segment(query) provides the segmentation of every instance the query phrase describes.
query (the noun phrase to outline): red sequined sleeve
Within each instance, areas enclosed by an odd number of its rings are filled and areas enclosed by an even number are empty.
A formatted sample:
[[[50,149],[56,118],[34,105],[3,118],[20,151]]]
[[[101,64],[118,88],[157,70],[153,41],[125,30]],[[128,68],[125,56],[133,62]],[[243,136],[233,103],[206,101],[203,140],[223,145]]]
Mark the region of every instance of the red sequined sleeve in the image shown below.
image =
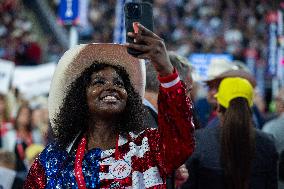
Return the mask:
[[[195,146],[194,133],[194,127],[192,115],[192,102],[190,98],[186,96],[185,86],[179,79],[177,72],[176,71],[171,75],[163,78],[159,77],[160,83],[161,81],[160,91],[158,99],[158,119],[160,139],[160,146],[159,148],[160,152],[156,155],[160,155],[160,167],[165,174],[170,174],[185,162],[193,152]],[[171,85],[164,85],[169,84]]]
[[[29,173],[26,180],[24,184],[24,189],[44,189],[46,184],[46,179],[45,172],[43,167],[39,161],[40,160],[36,159],[33,164],[29,171]]]

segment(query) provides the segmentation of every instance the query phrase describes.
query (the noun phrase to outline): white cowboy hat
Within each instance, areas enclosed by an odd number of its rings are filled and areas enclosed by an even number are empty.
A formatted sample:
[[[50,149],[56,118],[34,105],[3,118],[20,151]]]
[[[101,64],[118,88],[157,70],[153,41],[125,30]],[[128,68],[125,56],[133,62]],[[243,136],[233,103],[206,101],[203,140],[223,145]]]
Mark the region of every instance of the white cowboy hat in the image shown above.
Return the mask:
[[[105,43],[98,43],[96,44],[86,44],[78,45],[66,51],[59,61],[54,74],[53,77],[49,94],[48,103],[49,113],[49,117],[52,127],[56,126],[55,125],[54,120],[59,115],[64,99],[68,93],[70,89],[71,84],[90,66],[95,63],[103,63],[111,65],[118,65],[124,68],[129,75],[131,83],[134,88],[138,94],[142,97],[144,96],[145,86],[145,66],[144,62],[128,54],[125,46],[117,44]]]
[[[236,65],[224,59],[213,59],[208,68],[208,78],[203,82],[209,82],[213,80],[218,76],[223,73],[230,70],[236,70],[239,68]]]

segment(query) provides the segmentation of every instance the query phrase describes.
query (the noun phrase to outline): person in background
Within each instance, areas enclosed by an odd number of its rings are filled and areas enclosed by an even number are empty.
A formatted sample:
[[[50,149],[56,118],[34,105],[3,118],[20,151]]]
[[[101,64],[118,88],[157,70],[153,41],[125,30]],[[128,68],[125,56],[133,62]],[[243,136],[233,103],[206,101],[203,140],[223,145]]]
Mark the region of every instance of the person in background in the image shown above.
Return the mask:
[[[279,176],[278,189],[284,189],[284,150],[280,153],[279,160],[279,167],[278,172],[279,170]]]
[[[279,154],[284,151],[284,88],[281,88],[275,98],[276,108],[276,113],[279,116],[266,123],[262,129],[263,132],[267,133],[272,135],[276,145],[276,148]],[[284,181],[282,180],[279,181],[279,185],[278,187],[282,189],[284,188]],[[281,170],[279,165],[279,169],[281,172]]]
[[[196,149],[193,154],[189,159],[186,164],[189,171],[189,180],[181,187],[184,189],[277,189],[277,160],[278,156],[274,143],[268,135],[257,129],[253,125],[252,113],[253,97],[253,87],[248,80],[237,77],[229,77],[222,80],[220,84],[216,95],[218,116],[220,117],[220,127],[205,128],[196,131]]]
[[[1,175],[0,184],[0,188],[7,189],[22,189],[23,187],[24,182],[23,178],[22,178],[18,176],[16,170],[15,172],[16,164],[16,158],[14,153],[12,152],[7,151],[3,149],[0,149],[0,177]]]
[[[16,156],[16,170],[20,172],[26,173],[27,172],[27,168],[24,162],[25,156],[25,149],[30,145],[34,143],[42,143],[41,135],[39,131],[36,129],[32,129],[31,119],[32,111],[30,107],[26,104],[24,104],[19,108],[15,121],[14,129],[7,132],[5,136],[3,136],[3,148],[9,151],[15,152]]]
[[[276,147],[279,154],[280,154],[280,152],[284,150],[284,88],[281,88],[275,98],[276,110],[278,117],[275,118],[268,122],[263,126],[262,131],[268,133],[272,135],[275,141]]]
[[[238,77],[242,78],[247,79],[254,88],[256,87],[256,82],[255,78],[248,72],[244,70],[247,70],[243,68],[232,63],[231,68],[226,71],[225,71],[218,75],[216,75],[209,80],[206,81],[206,85],[208,86],[208,92],[207,99],[211,107],[211,111],[210,116],[209,116],[207,125],[204,127],[215,127],[219,125],[220,123],[219,117],[217,116],[218,112],[216,111],[217,103],[217,102],[214,96],[217,93],[218,87],[220,83],[224,78],[231,77]],[[256,128],[261,129],[264,123],[264,119],[257,106],[253,105],[252,109],[253,113],[253,117],[254,125]],[[200,108],[202,107],[198,106],[196,108],[197,111],[201,111]],[[220,66],[223,65],[222,63]]]
[[[42,141],[43,139],[43,144],[47,144],[48,140],[48,125],[48,114],[47,107],[44,105],[40,105],[32,109],[32,126],[34,130],[39,130],[41,135]]]
[[[218,88],[218,86],[220,82],[220,80],[216,80],[216,77],[225,72],[230,70],[234,70],[238,68],[233,64],[225,60],[213,60],[209,66],[208,69],[208,76],[206,80],[205,79],[205,83],[208,89],[207,96],[196,100],[195,107],[197,115],[197,119],[199,120],[201,129],[202,128],[207,127],[208,123],[212,121],[217,115],[216,110],[217,103],[215,98],[214,97]]]
[[[11,120],[9,108],[6,96],[5,95],[0,93],[0,148],[1,148],[3,144],[2,138],[11,128],[12,130],[12,120]]]
[[[144,97],[143,102],[147,109],[149,109],[145,112],[149,114],[152,115],[148,117],[148,120],[146,120],[147,125],[149,125],[149,127],[157,127],[157,111],[158,103],[157,105],[158,98],[159,86],[159,82],[157,78],[157,74],[155,72],[154,66],[148,63],[149,64],[146,64],[146,84],[145,93]],[[193,69],[188,61],[185,57],[183,57],[172,51],[169,52],[169,57],[172,64],[177,70],[180,75],[181,80],[184,81],[186,88],[186,92],[188,96],[192,99],[195,95],[196,94],[192,92],[193,85],[192,72]],[[194,118],[194,123],[196,128],[198,128],[199,122]],[[149,120],[151,122],[147,123]]]
[[[44,146],[40,144],[31,144],[30,146],[26,148],[25,153],[26,160],[29,168],[30,168],[34,161],[38,156],[44,149]]]

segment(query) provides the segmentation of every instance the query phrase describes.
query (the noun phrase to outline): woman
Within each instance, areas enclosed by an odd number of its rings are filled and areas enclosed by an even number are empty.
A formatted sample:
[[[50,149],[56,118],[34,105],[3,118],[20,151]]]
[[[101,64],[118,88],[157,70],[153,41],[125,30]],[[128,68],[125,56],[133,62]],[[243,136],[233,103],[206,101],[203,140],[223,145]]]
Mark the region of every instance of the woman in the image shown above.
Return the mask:
[[[19,109],[16,116],[15,121],[14,129],[9,131],[4,135],[3,140],[3,148],[9,151],[14,151],[16,155],[16,171],[24,172],[27,173],[27,169],[25,163],[24,164],[25,156],[25,149],[30,145],[34,143],[41,143],[41,136],[39,131],[35,129],[32,129],[31,120],[32,111],[28,105],[24,104]]]
[[[189,177],[188,181],[182,188],[195,189],[269,189],[273,189],[277,188],[277,153],[274,144],[266,134],[258,130],[253,127],[251,108],[253,104],[253,88],[249,82],[245,79],[236,77],[234,78],[226,78],[221,81],[217,94],[215,96],[217,99],[218,105],[217,109],[220,117],[221,123],[220,127],[203,129],[196,132],[196,140],[197,146],[195,151],[186,164],[189,171]]]
[[[7,99],[6,95],[0,93],[0,148],[1,148],[3,144],[2,138],[12,127],[12,121],[10,115],[9,107],[8,106]]]
[[[170,63],[169,58],[163,40],[139,24],[139,34],[130,33],[129,36],[134,37],[137,43],[123,45],[111,44],[91,44],[78,46],[66,52],[59,62],[52,83],[49,98],[49,116],[56,139],[55,143],[48,146],[39,156],[31,168],[25,184],[25,188],[165,188],[165,179],[173,170],[181,165],[193,151],[194,143],[192,135],[194,130],[192,123],[191,102],[185,94],[184,84],[180,81],[177,73]],[[144,91],[144,66],[138,59],[131,56],[126,52],[126,47],[134,48],[143,52],[138,58],[151,60],[158,72],[161,83],[159,101],[159,129],[144,129],[143,120],[142,98]]]

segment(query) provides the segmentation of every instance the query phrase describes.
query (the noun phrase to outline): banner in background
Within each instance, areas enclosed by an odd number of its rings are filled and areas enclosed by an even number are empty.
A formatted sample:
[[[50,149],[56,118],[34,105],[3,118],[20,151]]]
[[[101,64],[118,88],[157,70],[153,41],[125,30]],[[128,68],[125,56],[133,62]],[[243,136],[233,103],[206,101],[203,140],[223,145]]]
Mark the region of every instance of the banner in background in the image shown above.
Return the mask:
[[[231,55],[227,54],[204,54],[194,53],[196,54],[191,54],[188,58],[188,59],[194,68],[195,71],[197,75],[197,80],[202,81],[206,80],[208,77],[208,68],[212,61],[225,60],[229,62],[231,62],[233,59]]]
[[[89,9],[88,11],[89,4],[89,0],[79,0],[79,25],[82,27],[87,27],[89,24],[88,19]]]
[[[277,12],[269,12],[266,17],[266,21],[268,22],[269,26],[269,32],[268,52],[268,72],[269,74],[274,76],[276,74],[277,68]]]
[[[14,69],[14,62],[13,62],[6,60],[0,59],[0,93],[7,94],[9,89],[10,82],[12,78]]]
[[[276,74],[281,86],[284,86],[284,35],[283,24],[284,2],[282,2],[282,5],[280,2],[280,8],[278,11],[277,29],[278,41],[277,57],[278,56],[277,72]]]
[[[13,84],[12,82],[13,87],[17,87],[22,95],[26,98],[31,98],[35,96],[41,95],[48,94],[53,74],[55,70],[56,64],[54,63],[47,63],[42,65],[34,66],[17,66],[15,69],[14,73]]]
[[[125,42],[126,40],[125,28],[124,11],[124,4],[128,1],[126,0],[117,0],[115,12],[115,24],[113,40],[114,43],[118,43],[121,44]]]

